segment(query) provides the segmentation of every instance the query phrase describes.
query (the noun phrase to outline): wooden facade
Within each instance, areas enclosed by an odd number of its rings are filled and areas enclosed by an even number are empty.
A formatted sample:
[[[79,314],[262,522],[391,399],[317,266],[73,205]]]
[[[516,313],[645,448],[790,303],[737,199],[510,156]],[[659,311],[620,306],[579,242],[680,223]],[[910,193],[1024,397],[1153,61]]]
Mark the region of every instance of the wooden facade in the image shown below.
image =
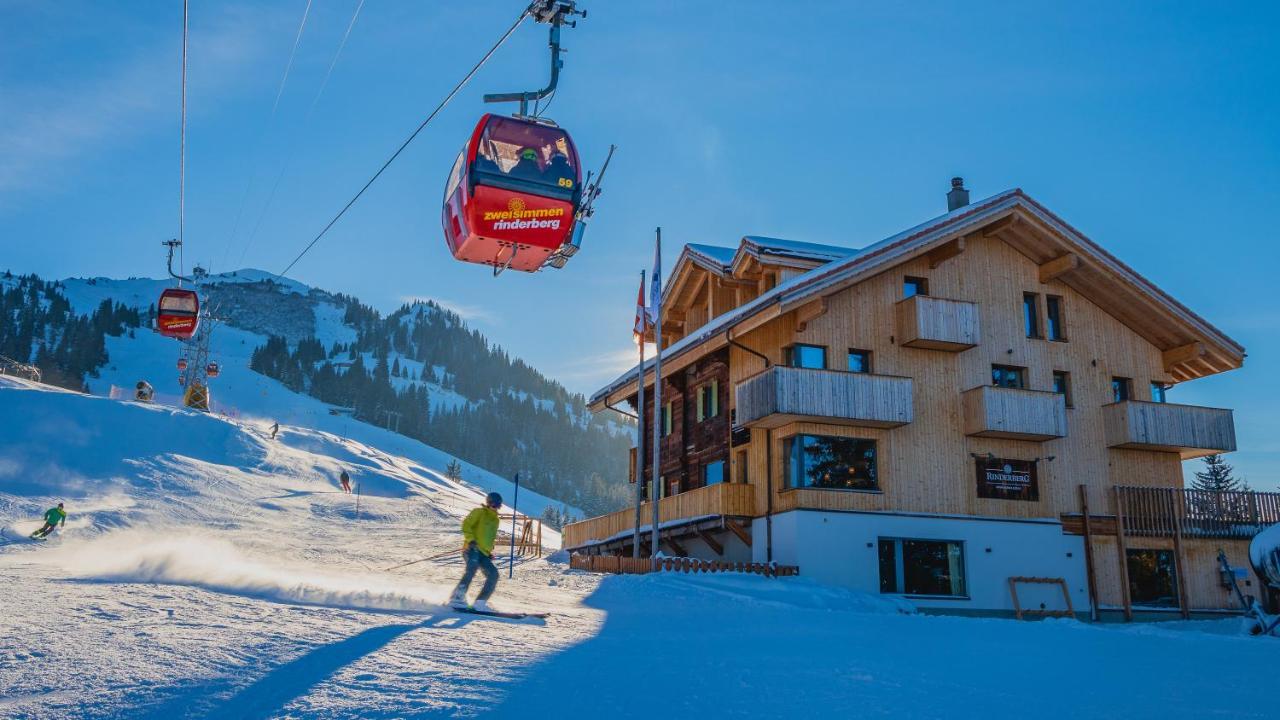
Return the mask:
[[[768,299],[767,285],[684,263],[676,268],[683,289],[668,312],[682,321],[671,343],[700,329],[706,339],[674,349],[663,363],[665,392],[687,406],[691,378],[706,377],[709,361],[733,392],[721,391],[727,413],[738,420],[693,437],[687,408],[680,410],[681,439],[663,444],[663,471],[687,476],[707,458],[727,459],[729,482],[748,482],[756,517],[796,509],[902,512],[998,518],[1056,518],[1079,511],[1081,483],[1092,498],[1091,513],[1115,516],[1114,486],[1181,488],[1183,458],[1236,448],[1230,411],[1153,402],[1152,389],[1240,366],[1244,350],[1019,192],[973,210],[976,220],[928,235],[884,247],[812,270],[801,278],[815,288],[722,322],[724,332],[705,332],[717,318],[681,305],[686,300],[719,310],[697,287],[734,287],[736,304]],[[855,491],[796,486],[786,453],[789,439],[803,434],[874,442],[875,488]],[[974,483],[974,459],[990,457],[1034,463],[1039,487],[1033,499],[981,498]],[[816,345],[826,349],[825,369],[785,368],[788,346]],[[593,408],[635,397],[635,382],[623,379],[593,397]],[[993,365],[1019,369],[1022,388],[993,387]],[[1225,607],[1219,593],[1191,589],[1191,607]],[[846,354],[855,350],[869,358],[871,374],[846,373]],[[928,294],[904,298],[904,278],[925,278]],[[755,261],[756,278],[799,270],[765,265],[763,257]],[[1099,571],[1100,594],[1112,597],[1117,579]],[[1034,297],[1035,323],[1030,329],[1024,316],[1026,297]],[[1130,399],[1117,403],[1113,382],[1124,381]],[[569,525],[565,539],[600,535]],[[1098,539],[1093,553],[1107,558],[1106,539]],[[1047,307],[1051,297],[1056,310],[1051,334]]]

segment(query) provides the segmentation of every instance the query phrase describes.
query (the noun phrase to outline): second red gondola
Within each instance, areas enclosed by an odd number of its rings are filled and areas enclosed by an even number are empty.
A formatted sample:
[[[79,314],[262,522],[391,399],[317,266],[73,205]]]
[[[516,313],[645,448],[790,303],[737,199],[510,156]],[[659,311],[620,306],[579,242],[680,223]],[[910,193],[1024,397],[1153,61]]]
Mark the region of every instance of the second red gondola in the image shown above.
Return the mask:
[[[157,304],[157,313],[156,326],[159,333],[164,336],[185,340],[194,335],[199,323],[199,300],[196,292],[177,288],[171,288],[164,290]]]

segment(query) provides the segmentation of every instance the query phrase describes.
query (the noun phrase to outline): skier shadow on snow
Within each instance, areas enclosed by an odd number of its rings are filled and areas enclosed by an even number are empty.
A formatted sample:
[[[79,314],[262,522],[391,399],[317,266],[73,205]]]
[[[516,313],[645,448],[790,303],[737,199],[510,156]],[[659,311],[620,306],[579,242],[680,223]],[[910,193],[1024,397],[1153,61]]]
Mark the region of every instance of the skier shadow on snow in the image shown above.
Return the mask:
[[[487,618],[462,617],[455,614],[442,613],[429,616],[420,623],[383,625],[367,629],[343,640],[316,647],[288,662],[271,668],[257,680],[237,691],[228,699],[220,703],[217,697],[225,694],[230,688],[225,680],[203,688],[204,694],[197,694],[201,688],[188,688],[163,704],[140,713],[133,717],[154,719],[181,717],[216,718],[252,718],[273,716],[294,700],[305,695],[313,688],[328,680],[344,668],[381,650],[403,635],[418,629],[458,629],[477,620],[491,620]]]

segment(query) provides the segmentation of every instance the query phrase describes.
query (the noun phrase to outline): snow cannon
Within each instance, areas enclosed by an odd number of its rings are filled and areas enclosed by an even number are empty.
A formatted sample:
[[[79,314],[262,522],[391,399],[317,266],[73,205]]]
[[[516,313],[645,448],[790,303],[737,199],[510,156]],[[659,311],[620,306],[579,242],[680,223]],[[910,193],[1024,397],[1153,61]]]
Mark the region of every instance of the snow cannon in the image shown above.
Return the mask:
[[[1280,589],[1280,524],[1274,524],[1255,535],[1250,544],[1249,551],[1250,561],[1256,574],[1268,585],[1273,588]]]

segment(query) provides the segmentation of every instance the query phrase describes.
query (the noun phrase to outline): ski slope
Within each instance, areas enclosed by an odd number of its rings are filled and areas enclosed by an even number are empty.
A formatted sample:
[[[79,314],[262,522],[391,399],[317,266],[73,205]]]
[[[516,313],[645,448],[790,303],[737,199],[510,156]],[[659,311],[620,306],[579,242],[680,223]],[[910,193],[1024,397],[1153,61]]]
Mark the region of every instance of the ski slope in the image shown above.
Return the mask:
[[[916,615],[908,604],[819,585],[803,577],[774,580],[742,575],[661,575],[606,578],[569,570],[560,558],[521,559],[494,598],[499,609],[551,612],[547,619],[506,620],[457,614],[440,605],[459,573],[457,523],[481,492],[414,460],[322,430],[289,427],[273,442],[255,423],[81,395],[0,378],[0,570],[0,718],[402,718],[465,717],[662,718],[847,716],[909,718],[1273,718],[1272,672],[1280,644],[1240,634],[1240,620],[1113,626]],[[23,539],[57,498],[68,503],[68,525],[42,544]],[[354,467],[371,492],[356,505],[333,481],[335,463]],[[439,560],[396,566],[442,553]]]

